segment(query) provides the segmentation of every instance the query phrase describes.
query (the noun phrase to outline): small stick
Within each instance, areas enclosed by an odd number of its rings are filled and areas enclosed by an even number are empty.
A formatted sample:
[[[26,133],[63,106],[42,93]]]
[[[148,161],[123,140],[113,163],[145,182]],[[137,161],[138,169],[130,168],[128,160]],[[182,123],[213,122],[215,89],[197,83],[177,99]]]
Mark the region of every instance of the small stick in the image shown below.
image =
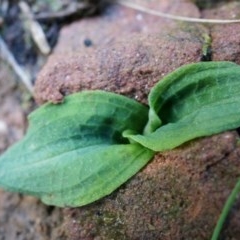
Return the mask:
[[[46,19],[51,20],[61,18],[68,17],[82,10],[88,9],[89,5],[85,3],[82,3],[74,4],[73,3],[69,5],[71,6],[63,10],[56,12],[44,13],[40,13],[34,16],[35,19],[38,20],[44,20]]]
[[[30,8],[26,2],[22,1],[20,1],[19,4],[19,6],[26,19],[27,25],[28,23],[29,30],[32,36],[32,38],[38,47],[41,52],[45,55],[47,55],[50,53],[51,49],[48,43],[44,33],[42,29],[40,24],[36,21],[35,20]]]
[[[165,18],[174,20],[190,22],[197,23],[206,23],[223,24],[236,23],[240,23],[240,19],[230,20],[232,19],[204,19],[187,17],[179,16],[165,13],[157,11],[150,9],[144,7],[127,0],[118,0],[117,3],[119,3],[121,5],[146,13],[157,16]]]
[[[9,50],[7,46],[1,37],[0,35],[0,55],[2,58],[4,60],[9,63],[9,64],[13,69],[17,75],[18,75],[21,80],[25,85],[32,95],[33,91],[33,87],[31,82],[31,78],[29,76],[19,65],[16,61],[14,57]]]

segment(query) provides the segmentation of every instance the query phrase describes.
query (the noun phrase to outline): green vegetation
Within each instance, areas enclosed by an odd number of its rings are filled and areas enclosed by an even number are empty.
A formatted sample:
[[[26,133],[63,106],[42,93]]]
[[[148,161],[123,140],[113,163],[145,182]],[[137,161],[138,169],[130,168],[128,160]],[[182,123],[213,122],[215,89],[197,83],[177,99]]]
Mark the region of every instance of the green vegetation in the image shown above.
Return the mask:
[[[63,104],[56,105],[49,103],[42,106],[29,116],[30,126],[24,139],[12,147],[0,157],[0,186],[6,189],[36,196],[42,199],[46,204],[75,207],[91,203],[109,194],[130,178],[152,159],[156,152],[172,149],[188,141],[199,137],[212,135],[227,130],[234,129],[240,126],[240,80],[240,65],[228,62],[202,62],[184,66],[169,74],[153,87],[149,95],[149,108],[124,96],[102,91],[85,91],[67,96]],[[218,232],[232,204],[231,200],[221,219],[221,223],[217,226]],[[231,199],[234,199],[239,191],[237,186]],[[214,233],[215,239],[218,233]]]

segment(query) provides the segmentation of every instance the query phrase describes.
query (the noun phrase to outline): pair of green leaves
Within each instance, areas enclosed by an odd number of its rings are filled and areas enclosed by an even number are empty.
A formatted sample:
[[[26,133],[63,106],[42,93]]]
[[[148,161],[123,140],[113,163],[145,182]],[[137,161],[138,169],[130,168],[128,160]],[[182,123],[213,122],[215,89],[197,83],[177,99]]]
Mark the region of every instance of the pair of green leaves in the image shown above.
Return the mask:
[[[219,132],[240,127],[240,66],[229,62],[209,62],[186,65],[169,74],[153,87],[149,95],[149,108],[129,98],[112,93],[101,91],[86,91],[66,96],[64,103],[59,105],[46,104],[35,111],[29,116],[30,125],[27,133],[23,140],[16,144],[0,157],[0,186],[12,191],[16,191],[40,197],[47,204],[62,206],[81,206],[97,200],[109,194],[125,182],[137,172],[154,156],[155,152],[174,148],[185,142],[198,137],[211,135]]]

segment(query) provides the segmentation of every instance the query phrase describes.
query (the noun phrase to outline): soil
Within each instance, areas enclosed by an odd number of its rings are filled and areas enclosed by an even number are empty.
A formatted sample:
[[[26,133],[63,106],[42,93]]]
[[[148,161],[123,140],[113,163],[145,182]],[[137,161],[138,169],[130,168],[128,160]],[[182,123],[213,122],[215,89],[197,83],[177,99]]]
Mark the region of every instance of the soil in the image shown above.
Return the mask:
[[[35,198],[10,193],[0,190],[0,239],[3,240],[7,239],[11,240],[20,239],[24,240],[29,239],[66,239],[60,224],[63,221],[60,209],[57,209],[45,206]],[[22,84],[17,82],[17,77],[7,65],[0,59],[0,97],[1,101],[0,116],[0,153],[2,153],[6,148],[22,138],[27,128],[27,116],[35,107],[32,97]]]
[[[174,150],[158,154],[154,158],[146,167],[111,195],[97,202],[81,208],[68,208],[62,209],[45,205],[35,198],[0,190],[0,240],[64,239],[77,240],[115,240],[190,239],[210,239],[214,227],[225,202],[240,174],[239,158],[240,154],[239,137],[237,131],[230,131],[210,137],[192,141]],[[47,101],[58,102],[64,101],[65,95],[86,89],[102,89],[119,93],[128,96],[146,104],[148,91],[160,78],[183,64],[205,60],[228,60],[240,63],[240,37],[238,31],[240,24],[226,25],[208,25],[180,23],[164,19],[120,6],[115,5],[107,7],[100,15],[72,22],[62,28],[59,38],[57,34],[64,20],[54,22],[56,30],[52,30],[52,39],[58,39],[58,43],[42,70],[38,73],[43,60],[35,48],[10,48],[19,63],[28,66],[33,78],[37,75],[35,87],[35,100],[39,105]],[[32,97],[5,63],[0,59],[0,153],[6,150],[6,148],[22,138],[27,128],[27,116],[36,106]],[[240,6],[238,2],[230,1],[204,1],[170,0],[155,1],[146,2],[146,7],[184,16],[212,18],[227,18],[240,16]],[[240,200],[237,199],[222,232],[221,239],[240,239]],[[10,46],[14,46],[21,33],[21,26],[11,27],[5,24],[4,38]],[[141,4],[142,0],[136,0],[133,2]],[[16,13],[17,8],[13,7],[12,11]]]

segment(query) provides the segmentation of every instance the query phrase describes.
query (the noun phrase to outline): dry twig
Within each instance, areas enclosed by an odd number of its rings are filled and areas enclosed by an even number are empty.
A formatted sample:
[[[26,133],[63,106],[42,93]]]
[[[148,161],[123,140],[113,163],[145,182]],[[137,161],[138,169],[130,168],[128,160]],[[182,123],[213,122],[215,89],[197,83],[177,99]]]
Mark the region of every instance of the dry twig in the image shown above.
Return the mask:
[[[62,18],[68,17],[73,15],[81,11],[85,10],[89,10],[90,8],[89,4],[82,2],[80,3],[71,3],[66,9],[56,12],[43,12],[36,15],[35,14],[35,19],[38,20],[43,20],[47,19],[50,20]],[[96,9],[92,8],[92,12],[93,11]]]
[[[33,93],[33,87],[32,85],[30,76],[22,69],[16,61],[14,57],[9,50],[3,39],[0,36],[0,54],[1,58],[7,62],[12,67],[15,72],[19,77],[21,80],[25,85],[30,92]]]
[[[206,23],[223,24],[236,23],[240,23],[240,19],[204,19],[187,17],[179,16],[165,13],[147,8],[139,5],[127,0],[118,0],[117,2],[122,5],[139,11],[153,15],[165,18],[174,20],[190,22],[197,23]]]
[[[22,1],[20,1],[19,4],[19,6],[21,10],[24,15],[29,28],[29,30],[32,36],[32,38],[41,52],[46,55],[47,55],[50,53],[51,49],[48,43],[42,28],[38,22],[34,20],[34,17],[32,13],[30,8],[26,2]]]

